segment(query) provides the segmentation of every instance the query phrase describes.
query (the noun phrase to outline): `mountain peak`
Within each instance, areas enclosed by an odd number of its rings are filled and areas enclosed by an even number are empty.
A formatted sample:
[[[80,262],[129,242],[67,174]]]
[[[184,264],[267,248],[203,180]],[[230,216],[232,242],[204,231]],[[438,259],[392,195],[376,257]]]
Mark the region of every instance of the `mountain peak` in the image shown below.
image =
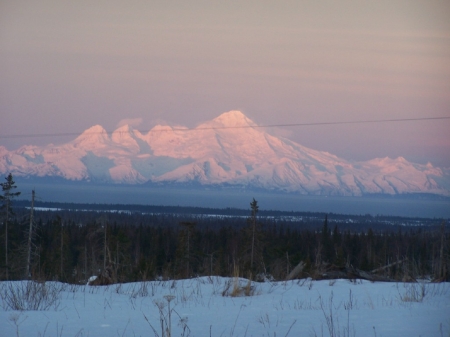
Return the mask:
[[[171,126],[167,125],[163,125],[157,124],[159,125],[155,125],[150,131],[150,132],[154,131],[153,132],[159,131],[157,132],[164,131],[173,131],[173,128]]]
[[[95,138],[108,138],[108,135],[105,129],[100,125],[95,125],[85,130],[81,135],[76,138],[76,140],[81,140]]]
[[[200,125],[194,130],[178,127],[156,126],[144,136],[131,126],[123,125],[109,135],[101,125],[96,125],[83,132],[76,140],[60,146],[48,145],[44,148],[29,146],[10,152],[0,145],[0,174],[11,172],[23,176],[59,176],[74,180],[91,179],[108,182],[123,183],[199,183],[206,186],[231,186],[283,191],[317,195],[362,195],[375,193],[396,194],[427,193],[450,196],[449,173],[431,165],[411,164],[403,156],[393,159],[386,157],[353,164],[328,153],[309,149],[292,141],[269,135],[242,112],[233,110],[223,113],[216,118]]]
[[[213,123],[217,125],[218,124],[221,126],[231,127],[242,126],[256,126],[256,124],[250,119],[245,116],[241,111],[234,110],[227,112],[223,113],[211,121]]]
[[[85,130],[82,134],[93,134],[91,133],[100,134],[107,133],[105,129],[100,125],[97,124]]]
[[[92,146],[96,144],[100,144],[104,143],[109,140],[109,137],[105,129],[100,125],[94,125],[86,130],[79,136],[73,141],[77,144],[89,144]]]
[[[137,153],[141,150],[136,140],[136,136],[139,137],[140,133],[137,136],[135,131],[130,125],[126,124],[116,129],[112,134],[111,137],[112,142],[130,150],[133,153]]]
[[[404,157],[400,156],[396,158],[395,161],[403,163],[408,163],[408,162]]]
[[[125,124],[117,128],[114,132],[130,132],[132,129],[129,124]]]
[[[112,133],[111,138],[114,142],[119,143],[120,143],[127,139],[131,138],[131,133],[132,135],[133,129],[127,124],[124,125],[118,128]]]

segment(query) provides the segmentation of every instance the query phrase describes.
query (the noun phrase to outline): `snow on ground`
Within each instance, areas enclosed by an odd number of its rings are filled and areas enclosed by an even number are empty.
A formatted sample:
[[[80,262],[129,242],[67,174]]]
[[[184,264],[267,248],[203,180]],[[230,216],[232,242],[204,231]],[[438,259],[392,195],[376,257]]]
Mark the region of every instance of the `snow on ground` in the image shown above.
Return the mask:
[[[373,283],[366,281],[335,280],[327,281],[298,280],[283,282],[250,283],[246,280],[215,277],[202,277],[188,280],[143,282],[105,286],[77,286],[51,282],[44,284],[21,282],[0,282],[0,293],[2,300],[0,310],[0,336],[74,337],[95,336],[164,336],[160,325],[169,326],[168,307],[169,294],[174,296],[170,303],[172,336],[293,336],[372,336],[376,337],[401,336],[450,336],[450,283]],[[11,310],[13,304],[18,308],[30,308],[34,305],[48,310]],[[25,301],[25,290],[41,301]],[[242,296],[233,297],[229,296],[234,291]]]

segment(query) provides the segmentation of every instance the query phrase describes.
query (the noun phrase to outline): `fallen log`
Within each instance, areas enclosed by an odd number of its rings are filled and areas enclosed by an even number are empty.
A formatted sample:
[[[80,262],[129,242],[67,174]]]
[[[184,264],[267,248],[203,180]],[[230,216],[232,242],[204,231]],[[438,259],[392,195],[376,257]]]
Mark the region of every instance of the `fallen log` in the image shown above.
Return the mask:
[[[291,280],[297,277],[303,270],[305,266],[305,264],[302,260],[291,272],[287,275],[286,280]]]
[[[373,273],[357,269],[350,266],[343,267],[339,267],[333,265],[325,267],[326,269],[316,274],[314,278],[317,279],[362,279],[372,281],[394,282],[395,281],[387,277],[374,274]]]
[[[371,271],[371,273],[376,273],[382,270],[384,270],[394,266],[398,264],[400,264],[408,260],[407,259],[406,257],[405,259],[394,262],[382,267],[377,268]]]

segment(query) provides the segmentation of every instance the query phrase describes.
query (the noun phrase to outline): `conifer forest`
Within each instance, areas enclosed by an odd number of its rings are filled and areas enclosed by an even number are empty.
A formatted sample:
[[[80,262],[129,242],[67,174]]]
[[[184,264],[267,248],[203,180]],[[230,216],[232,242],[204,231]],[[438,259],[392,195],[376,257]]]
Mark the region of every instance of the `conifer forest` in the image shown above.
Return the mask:
[[[429,278],[436,281],[449,280],[450,260],[449,256],[450,236],[444,219],[429,219],[423,225],[403,224],[389,224],[385,220],[367,216],[354,217],[351,221],[343,221],[345,217],[332,214],[312,214],[294,217],[270,216],[259,210],[257,200],[252,200],[248,211],[237,210],[238,215],[187,214],[181,209],[180,213],[147,213],[139,211],[124,211],[52,209],[24,207],[25,203],[13,201],[17,207],[10,208],[8,226],[8,244],[0,247],[1,279],[57,280],[72,283],[86,283],[91,276],[103,276],[98,278],[103,284],[160,279],[182,279],[200,276],[216,275],[223,276],[240,276],[255,280],[280,280],[308,277],[315,279],[337,278],[403,281],[410,281],[420,278]],[[5,220],[0,229],[5,241]],[[9,259],[5,262],[5,250],[7,246]]]

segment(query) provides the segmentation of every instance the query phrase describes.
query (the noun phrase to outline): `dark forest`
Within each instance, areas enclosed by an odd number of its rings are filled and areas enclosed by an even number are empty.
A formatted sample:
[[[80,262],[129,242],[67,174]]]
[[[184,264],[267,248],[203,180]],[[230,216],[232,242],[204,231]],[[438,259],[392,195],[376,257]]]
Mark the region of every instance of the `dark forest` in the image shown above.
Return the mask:
[[[260,281],[310,277],[314,279],[333,278],[361,278],[391,281],[412,281],[418,278],[430,278],[438,281],[449,280],[449,256],[450,236],[444,220],[391,219],[367,216],[351,217],[332,214],[270,214],[258,209],[257,201],[253,200],[248,211],[238,210],[203,210],[181,209],[150,213],[134,210],[114,212],[104,210],[34,210],[32,220],[30,208],[16,207],[14,215],[9,222],[9,261],[7,267],[3,262],[1,277],[12,279],[56,280],[72,283],[86,283],[91,275],[103,275],[105,283],[188,278],[207,275],[240,276]],[[4,261],[5,248],[2,244],[0,251],[0,261]],[[1,232],[5,230],[2,223]],[[30,237],[30,222],[32,230]]]

